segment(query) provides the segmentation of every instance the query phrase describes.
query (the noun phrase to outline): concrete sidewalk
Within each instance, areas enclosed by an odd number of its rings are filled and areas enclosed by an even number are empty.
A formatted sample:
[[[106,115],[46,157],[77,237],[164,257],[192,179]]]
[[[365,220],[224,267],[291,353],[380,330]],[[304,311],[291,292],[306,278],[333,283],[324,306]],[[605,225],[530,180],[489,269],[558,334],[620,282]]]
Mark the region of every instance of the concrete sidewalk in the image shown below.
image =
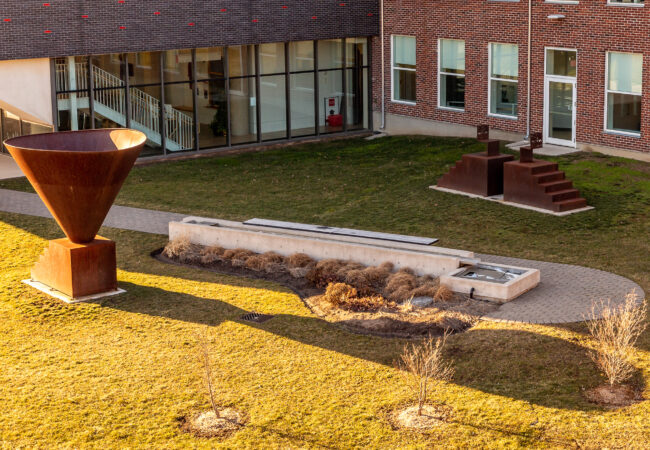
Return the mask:
[[[5,179],[15,178],[24,176],[22,172],[18,166],[14,161],[12,157],[6,154],[0,154],[0,180]]]

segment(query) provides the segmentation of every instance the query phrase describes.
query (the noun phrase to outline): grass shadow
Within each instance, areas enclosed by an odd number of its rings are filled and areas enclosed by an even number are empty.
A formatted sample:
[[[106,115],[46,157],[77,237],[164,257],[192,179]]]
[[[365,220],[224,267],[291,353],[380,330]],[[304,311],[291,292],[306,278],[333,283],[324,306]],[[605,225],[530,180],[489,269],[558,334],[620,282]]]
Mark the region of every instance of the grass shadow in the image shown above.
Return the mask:
[[[535,405],[562,409],[593,410],[599,408],[588,403],[581,394],[581,390],[599,385],[602,381],[583,347],[557,338],[520,330],[497,330],[473,329],[465,333],[455,335],[450,339],[448,350],[456,368],[456,376],[452,383],[488,393],[525,401]],[[403,341],[353,334],[320,318],[287,314],[279,314],[269,321],[261,324],[244,321],[240,317],[249,312],[220,299],[203,298],[130,283],[120,283],[129,294],[106,299],[103,303],[104,307],[136,314],[140,314],[215,327],[225,321],[232,321],[308,345],[392,367],[401,352]]]

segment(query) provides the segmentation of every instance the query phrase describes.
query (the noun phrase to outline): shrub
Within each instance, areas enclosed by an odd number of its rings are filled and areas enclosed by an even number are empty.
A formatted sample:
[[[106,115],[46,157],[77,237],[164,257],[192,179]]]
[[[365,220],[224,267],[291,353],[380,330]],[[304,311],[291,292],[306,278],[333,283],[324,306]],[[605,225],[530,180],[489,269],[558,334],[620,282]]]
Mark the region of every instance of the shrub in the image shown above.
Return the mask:
[[[610,300],[592,304],[592,309],[588,324],[589,331],[594,341],[594,350],[587,353],[606,377],[610,386],[627,381],[633,374],[635,369],[631,362],[631,357],[633,353],[635,344],[638,338],[643,332],[646,326],[645,319],[647,308],[646,302],[639,303],[639,297],[634,290],[626,295],[625,302],[618,306],[612,306]],[[600,309],[600,319],[598,314]]]
[[[429,388],[432,383],[435,390],[441,383],[452,379],[454,371],[451,363],[445,361],[443,354],[443,350],[448,336],[447,332],[440,338],[435,339],[430,336],[419,345],[413,344],[407,344],[404,348],[398,367],[401,371],[407,384],[412,390],[417,398],[418,411],[418,415],[422,415],[423,408],[427,401],[429,394]]]

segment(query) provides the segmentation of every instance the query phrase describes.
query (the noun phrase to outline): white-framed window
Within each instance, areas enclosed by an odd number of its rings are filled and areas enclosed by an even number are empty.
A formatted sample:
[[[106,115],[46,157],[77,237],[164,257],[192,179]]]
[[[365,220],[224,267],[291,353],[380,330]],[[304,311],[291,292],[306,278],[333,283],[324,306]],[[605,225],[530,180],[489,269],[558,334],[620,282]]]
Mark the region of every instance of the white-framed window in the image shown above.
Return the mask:
[[[518,113],[518,45],[514,44],[489,43],[489,83],[488,92],[489,114],[496,116],[503,116],[511,118],[516,118]]]
[[[620,5],[639,6],[643,6],[644,4],[644,0],[608,0],[607,4],[616,5]]]
[[[392,82],[392,101],[397,102],[416,103],[416,38],[411,36],[406,36],[394,35],[392,38],[392,55],[391,60]]]
[[[606,63],[607,68],[606,85],[606,103],[605,126],[606,131],[638,135],[641,131],[642,80],[643,70],[643,55],[634,53],[608,52]]]
[[[453,39],[440,39],[438,49],[438,66],[439,70],[438,83],[438,104],[440,108],[444,108],[464,111],[465,107],[465,41]]]

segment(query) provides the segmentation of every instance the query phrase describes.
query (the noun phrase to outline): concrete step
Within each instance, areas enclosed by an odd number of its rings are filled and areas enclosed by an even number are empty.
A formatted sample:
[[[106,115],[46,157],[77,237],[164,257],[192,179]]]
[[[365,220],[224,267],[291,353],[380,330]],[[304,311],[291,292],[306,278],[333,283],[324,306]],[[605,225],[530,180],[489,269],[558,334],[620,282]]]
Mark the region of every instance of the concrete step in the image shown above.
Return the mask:
[[[565,180],[553,181],[546,183],[540,183],[540,186],[544,187],[546,193],[548,193],[560,191],[573,188],[573,184],[571,180]]]

